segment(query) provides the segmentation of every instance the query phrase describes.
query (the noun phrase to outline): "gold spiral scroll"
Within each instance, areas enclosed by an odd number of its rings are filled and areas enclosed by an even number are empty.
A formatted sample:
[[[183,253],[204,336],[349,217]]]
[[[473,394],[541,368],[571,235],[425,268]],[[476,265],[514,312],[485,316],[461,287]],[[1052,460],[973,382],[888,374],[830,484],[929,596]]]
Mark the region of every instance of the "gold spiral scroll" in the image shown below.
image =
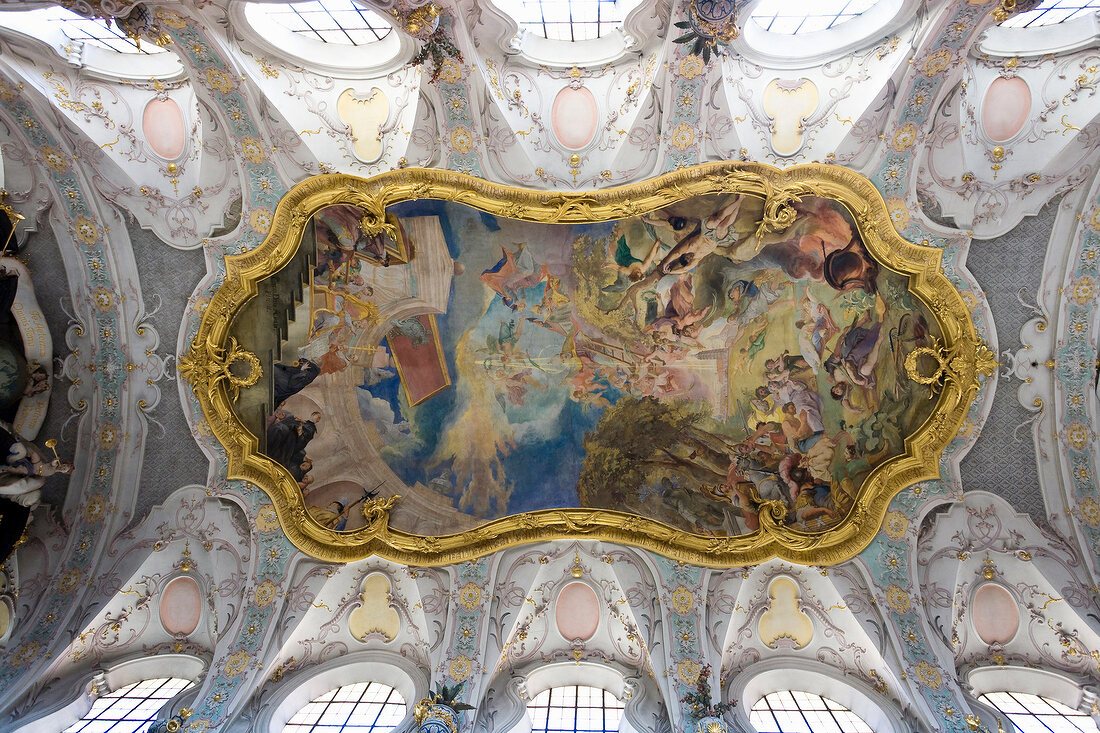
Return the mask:
[[[207,342],[203,345],[197,337],[190,351],[178,360],[178,373],[194,385],[203,384],[209,392],[224,382],[232,396],[234,402],[238,399],[240,388],[254,386],[262,375],[262,367],[259,358],[254,354],[238,346],[236,338],[229,338],[228,344],[223,347]],[[247,368],[246,376],[239,376],[233,372],[233,366],[243,363]]]

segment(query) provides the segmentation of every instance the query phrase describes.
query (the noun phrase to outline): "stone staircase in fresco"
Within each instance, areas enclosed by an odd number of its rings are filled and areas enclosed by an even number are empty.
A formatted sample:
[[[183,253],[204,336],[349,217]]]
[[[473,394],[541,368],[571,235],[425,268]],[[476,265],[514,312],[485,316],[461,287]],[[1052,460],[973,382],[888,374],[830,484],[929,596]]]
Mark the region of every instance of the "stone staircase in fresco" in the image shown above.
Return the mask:
[[[259,448],[264,450],[266,434],[266,419],[272,413],[273,390],[273,367],[275,363],[293,363],[298,357],[289,344],[300,343],[309,329],[310,307],[308,300],[308,288],[316,261],[315,235],[312,220],[307,225],[302,244],[293,258],[282,270],[259,284],[257,296],[246,304],[233,323],[231,334],[242,346],[259,356],[263,373],[258,383],[251,388],[242,390],[234,409],[251,433],[259,439]]]

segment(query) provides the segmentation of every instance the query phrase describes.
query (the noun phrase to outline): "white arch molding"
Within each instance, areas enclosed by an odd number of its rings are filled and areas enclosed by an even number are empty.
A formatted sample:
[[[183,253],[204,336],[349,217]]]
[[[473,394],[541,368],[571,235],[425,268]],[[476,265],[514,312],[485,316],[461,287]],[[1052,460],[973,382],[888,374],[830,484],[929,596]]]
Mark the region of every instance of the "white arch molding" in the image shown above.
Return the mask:
[[[269,15],[264,2],[238,2],[231,5],[229,13],[233,27],[250,43],[273,58],[291,62],[315,73],[349,79],[376,78],[399,69],[412,57],[415,43],[397,27],[382,39],[362,46],[326,43],[305,37],[288,29]]]
[[[163,81],[175,80],[184,76],[184,67],[175,53],[152,46],[158,52],[141,54],[140,63],[135,63],[135,53],[124,53],[89,42],[71,41],[63,30],[64,21],[54,19],[56,8],[45,7],[32,10],[0,11],[0,31],[15,34],[38,43],[45,43],[59,57],[91,77],[110,81],[129,80],[148,80],[154,77]]]
[[[620,725],[620,733],[636,733],[638,729],[632,725],[630,712],[643,697],[635,695],[639,682],[638,678],[629,675],[612,664],[576,663],[563,662],[535,667],[525,675],[512,677],[512,686],[521,694],[524,710],[518,721],[509,729],[510,733],[531,733],[531,720],[525,708],[536,696],[550,689],[569,686],[585,686],[603,689],[624,702],[624,712]]]
[[[736,706],[729,714],[743,730],[754,731],[749,721],[749,713],[756,702],[768,694],[786,690],[795,690],[811,692],[839,703],[860,717],[877,733],[903,733],[908,730],[903,721],[902,715],[893,702],[876,693],[870,686],[852,677],[837,678],[836,669],[814,661],[787,657],[757,663],[739,674],[728,684],[726,702],[736,702]]]
[[[1076,710],[1092,701],[1085,701],[1086,693],[1078,683],[1069,678],[1055,672],[1043,669],[1008,666],[979,667],[969,672],[965,681],[975,698],[988,693],[1005,691],[1014,692],[1023,692],[1054,700]]]
[[[553,68],[596,66],[616,62],[628,54],[646,47],[652,35],[646,23],[653,17],[655,6],[662,0],[618,0],[624,9],[622,26],[595,39],[572,42],[548,39],[522,28],[517,21],[505,8],[519,0],[489,0],[480,3],[482,12],[504,31],[496,40],[500,51],[537,66],[542,65]]]
[[[1100,36],[1100,15],[1088,14],[1057,24],[1018,28],[998,25],[990,27],[979,42],[978,49],[982,53],[1000,57],[1032,57],[1047,54],[1065,54],[1094,45]]]
[[[736,52],[751,62],[774,69],[797,69],[814,67],[870,45],[898,31],[913,20],[923,0],[880,0],[862,14],[830,29],[793,35],[768,31],[751,19],[752,13],[765,3],[781,2],[783,0],[753,0],[738,9],[737,20],[741,34],[730,45]]]
[[[587,662],[573,663],[566,662],[539,666],[524,675],[524,695],[527,701],[552,688],[575,685],[581,685],[601,688],[621,699],[628,699],[632,694],[632,688],[627,684],[625,675],[611,665],[599,665]]]
[[[81,694],[73,701],[54,711],[15,729],[12,733],[55,733],[64,730],[84,717],[92,707],[93,702],[101,695],[147,679],[173,677],[187,679],[196,684],[205,674],[207,666],[205,661],[194,656],[182,654],[159,654],[140,657],[118,663],[96,674],[89,676],[83,685]],[[166,701],[166,705],[171,705],[179,698],[195,690],[194,684],[171,700]],[[105,682],[107,690],[94,689]]]
[[[364,650],[350,653],[292,675],[281,684],[265,707],[258,714],[254,730],[269,733],[281,733],[289,720],[303,707],[317,697],[342,686],[358,682],[378,682],[394,688],[406,701],[407,711],[405,718],[394,730],[401,731],[411,728],[413,705],[429,693],[429,680],[424,671],[401,655],[386,650]]]

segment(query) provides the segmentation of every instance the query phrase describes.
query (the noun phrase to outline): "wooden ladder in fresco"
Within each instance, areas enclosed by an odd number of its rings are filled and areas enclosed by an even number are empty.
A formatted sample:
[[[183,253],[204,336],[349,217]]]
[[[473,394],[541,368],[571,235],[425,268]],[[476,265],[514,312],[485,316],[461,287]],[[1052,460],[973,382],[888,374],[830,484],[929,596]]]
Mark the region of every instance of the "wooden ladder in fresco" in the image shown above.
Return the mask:
[[[598,354],[617,362],[628,365],[633,363],[628,359],[626,349],[622,346],[596,340],[590,338],[584,335],[577,337],[576,342],[578,348],[582,348]]]

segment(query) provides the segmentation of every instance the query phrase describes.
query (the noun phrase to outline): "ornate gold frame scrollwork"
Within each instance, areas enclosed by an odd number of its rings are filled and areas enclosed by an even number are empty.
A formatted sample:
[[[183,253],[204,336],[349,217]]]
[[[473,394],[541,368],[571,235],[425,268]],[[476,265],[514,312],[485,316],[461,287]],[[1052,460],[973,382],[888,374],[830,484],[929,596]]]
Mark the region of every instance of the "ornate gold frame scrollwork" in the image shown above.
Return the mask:
[[[226,278],[207,306],[189,352],[181,358],[182,373],[191,382],[211,431],[228,452],[228,478],[248,480],[268,493],[288,539],[304,551],[325,561],[348,562],[374,554],[411,565],[442,565],[479,557],[508,547],[541,540],[572,538],[600,539],[644,548],[677,560],[717,567],[755,564],[774,557],[807,564],[829,565],[847,560],[865,547],[877,533],[890,500],[902,489],[917,482],[939,477],[939,457],[959,428],[979,387],[978,374],[991,374],[996,362],[976,333],[965,302],[941,271],[941,250],[908,243],[895,232],[879,192],[867,179],[842,167],[813,164],[780,169],[757,163],[719,162],[682,169],[641,183],[593,192],[570,193],[517,189],[445,170],[401,169],[366,179],[345,175],[320,175],[298,184],[279,202],[268,238],[250,253],[226,257]],[[229,336],[230,324],[245,302],[256,295],[258,282],[280,270],[295,254],[310,216],[326,206],[343,203],[359,206],[366,212],[365,221],[385,228],[387,207],[406,200],[431,199],[458,202],[498,216],[544,223],[585,223],[637,216],[690,197],[729,192],[753,193],[766,199],[764,229],[779,230],[795,219],[790,204],[802,195],[822,196],[839,201],[853,214],[870,255],[884,266],[909,277],[909,289],[933,314],[943,335],[933,348],[920,353],[935,363],[934,373],[920,372],[922,359],[912,357],[909,372],[938,394],[932,415],[906,441],[906,453],[880,464],[866,479],[847,517],[831,529],[814,534],[783,525],[783,506],[760,506],[760,529],[750,534],[729,537],[692,534],[635,514],[585,508],[535,511],[494,520],[466,532],[442,536],[418,536],[389,527],[387,514],[398,497],[374,499],[365,508],[369,524],[354,531],[339,532],[322,527],[307,514],[303,496],[291,474],[258,451],[258,442],[234,412],[230,363],[243,358]]]

